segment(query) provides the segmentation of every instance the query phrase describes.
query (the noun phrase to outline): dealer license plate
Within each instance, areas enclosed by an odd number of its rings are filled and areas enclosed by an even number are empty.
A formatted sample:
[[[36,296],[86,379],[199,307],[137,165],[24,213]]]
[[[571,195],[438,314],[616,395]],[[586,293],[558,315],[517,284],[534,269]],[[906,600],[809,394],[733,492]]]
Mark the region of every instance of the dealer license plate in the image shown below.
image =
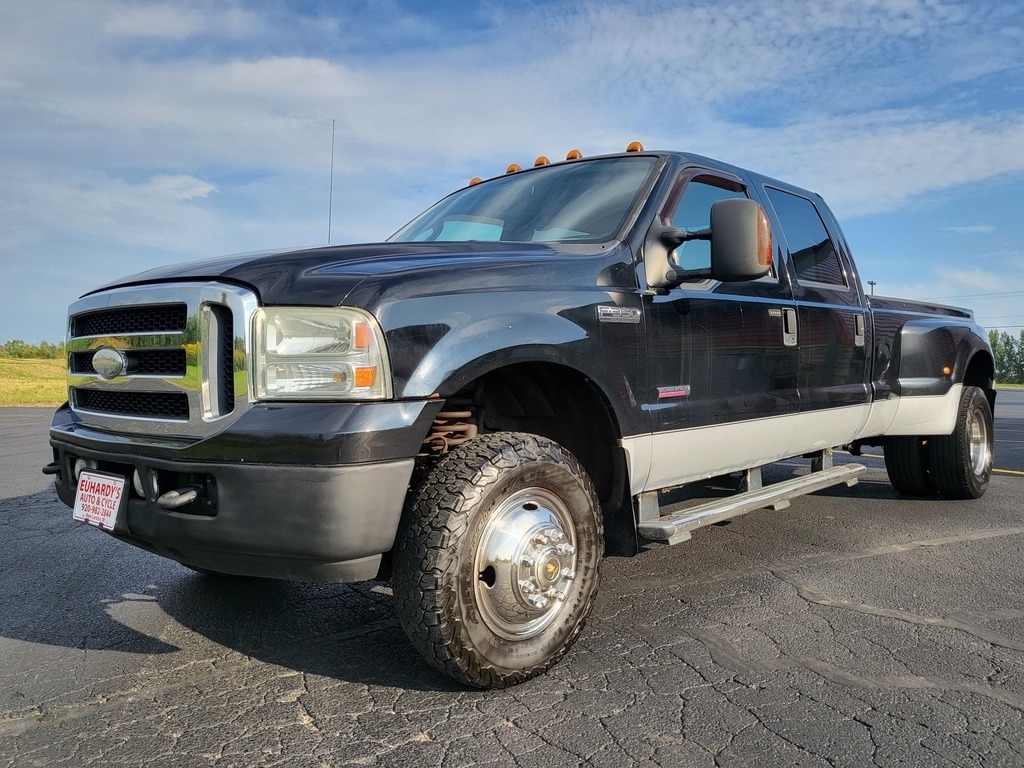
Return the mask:
[[[113,530],[125,491],[126,479],[119,476],[87,470],[80,473],[73,514],[73,520],[89,523],[106,530]]]

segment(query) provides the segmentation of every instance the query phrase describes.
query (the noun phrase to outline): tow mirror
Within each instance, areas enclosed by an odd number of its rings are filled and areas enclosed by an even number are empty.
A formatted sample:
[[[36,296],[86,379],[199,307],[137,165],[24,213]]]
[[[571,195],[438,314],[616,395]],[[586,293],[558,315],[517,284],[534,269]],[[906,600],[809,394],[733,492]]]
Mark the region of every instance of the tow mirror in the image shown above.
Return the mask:
[[[654,288],[669,288],[689,279],[713,279],[725,282],[737,282],[753,280],[767,275],[771,269],[773,247],[770,224],[763,208],[755,201],[744,198],[730,198],[713,203],[710,213],[710,228],[697,231],[687,231],[658,222],[650,229],[645,246],[645,265],[648,283]],[[675,249],[689,240],[710,240],[711,264],[708,268],[686,270],[680,267],[675,257]]]
[[[772,264],[773,244],[770,224],[763,208],[755,201],[743,198],[719,200],[711,207],[711,269],[713,278],[725,282],[735,282],[752,280],[768,275]]]

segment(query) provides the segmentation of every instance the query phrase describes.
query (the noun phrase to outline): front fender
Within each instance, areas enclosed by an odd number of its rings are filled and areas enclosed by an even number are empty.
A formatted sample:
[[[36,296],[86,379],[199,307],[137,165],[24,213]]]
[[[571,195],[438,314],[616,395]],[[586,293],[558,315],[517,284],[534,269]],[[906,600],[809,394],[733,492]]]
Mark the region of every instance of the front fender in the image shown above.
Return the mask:
[[[508,313],[469,322],[451,329],[421,358],[409,376],[401,393],[401,397],[426,397],[436,393],[447,397],[472,380],[490,371],[515,362],[547,361],[565,364],[578,369],[584,353],[583,348],[591,337],[585,329],[558,314]]]
[[[476,376],[517,361],[555,361],[582,370],[601,370],[604,365],[601,351],[596,305],[610,303],[608,293],[566,289],[550,291],[534,290],[481,292],[420,297],[391,302],[378,308],[378,318],[384,329],[392,369],[394,394],[399,398],[423,398],[437,394],[449,395]]]

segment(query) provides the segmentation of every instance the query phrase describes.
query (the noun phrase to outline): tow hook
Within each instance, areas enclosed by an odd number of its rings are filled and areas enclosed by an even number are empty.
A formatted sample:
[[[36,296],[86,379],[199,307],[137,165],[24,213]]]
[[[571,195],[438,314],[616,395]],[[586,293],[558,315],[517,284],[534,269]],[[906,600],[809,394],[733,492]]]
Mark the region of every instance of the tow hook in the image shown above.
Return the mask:
[[[192,502],[199,496],[195,489],[182,489],[169,491],[161,495],[157,500],[157,505],[163,509],[172,510],[186,505]]]

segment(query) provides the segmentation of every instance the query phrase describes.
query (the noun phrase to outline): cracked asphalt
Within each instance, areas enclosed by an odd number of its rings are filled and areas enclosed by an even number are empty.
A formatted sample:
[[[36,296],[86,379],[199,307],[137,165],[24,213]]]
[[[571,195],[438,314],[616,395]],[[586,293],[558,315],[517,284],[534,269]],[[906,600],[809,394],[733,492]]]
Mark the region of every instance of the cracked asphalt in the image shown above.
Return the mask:
[[[781,512],[764,511],[696,533],[691,541],[674,547],[650,544],[639,557],[606,559],[597,604],[583,636],[566,658],[547,675],[502,693],[465,690],[431,670],[410,647],[394,616],[388,584],[320,585],[204,577],[74,522],[38,470],[49,461],[46,409],[0,409],[0,766],[384,766],[1024,766],[1024,503],[1024,392],[1000,391],[996,409],[998,472],[983,500],[969,502],[896,498],[878,458],[863,459],[870,469],[859,484],[803,497]],[[804,462],[781,465],[775,472],[806,471]]]

